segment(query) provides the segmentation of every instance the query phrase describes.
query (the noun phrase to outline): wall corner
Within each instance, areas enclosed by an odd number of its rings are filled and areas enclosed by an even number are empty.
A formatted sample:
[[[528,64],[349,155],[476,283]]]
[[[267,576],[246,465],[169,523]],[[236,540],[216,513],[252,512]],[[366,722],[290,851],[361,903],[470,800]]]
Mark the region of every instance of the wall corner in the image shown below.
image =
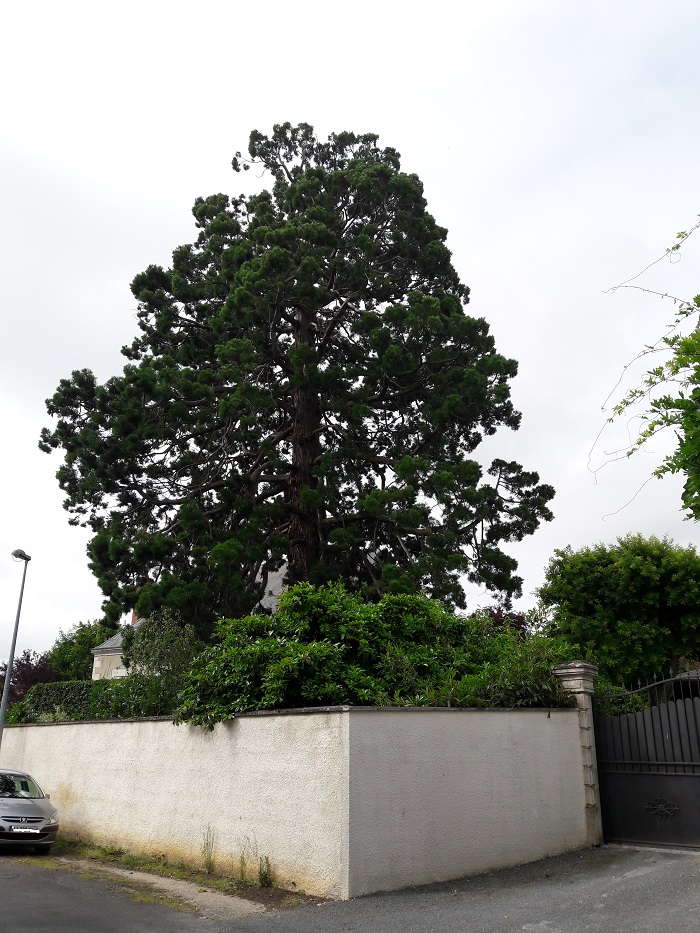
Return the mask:
[[[350,818],[351,814],[350,799],[350,774],[351,766],[350,759],[351,749],[350,745],[351,711],[346,709],[341,715],[340,727],[341,731],[341,752],[342,758],[340,832],[340,842],[339,889],[336,896],[343,901],[351,898],[350,885],[350,847]]]

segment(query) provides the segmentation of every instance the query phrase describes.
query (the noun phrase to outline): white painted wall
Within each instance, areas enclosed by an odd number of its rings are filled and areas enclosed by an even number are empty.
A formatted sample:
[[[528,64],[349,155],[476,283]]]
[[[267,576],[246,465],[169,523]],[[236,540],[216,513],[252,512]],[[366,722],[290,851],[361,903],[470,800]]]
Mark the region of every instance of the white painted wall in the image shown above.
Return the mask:
[[[0,758],[1,766],[27,769],[50,792],[60,811],[62,830],[92,841],[202,864],[204,833],[209,825],[217,831],[215,859],[221,869],[237,872],[242,854],[255,876],[258,856],[269,856],[275,880],[286,887],[338,898],[458,877],[586,846],[585,797],[577,710],[475,710],[338,708],[331,710],[241,716],[209,732],[160,720],[14,726],[6,728]]]
[[[343,834],[347,816],[347,715],[333,713],[242,717],[207,732],[195,726],[175,726],[168,720],[54,724],[6,728],[0,754],[1,766],[25,769],[35,777],[59,808],[61,831],[103,845],[113,845],[137,852],[166,853],[167,857],[201,865],[203,860],[203,835],[209,825],[217,831],[215,861],[221,869],[238,873],[241,855],[245,858],[252,878],[257,877],[257,857],[269,856],[275,880],[286,887],[333,897],[347,896],[347,844]]]
[[[577,712],[573,710],[515,710],[391,709],[367,712],[357,709],[350,713],[350,764],[349,889],[352,896],[480,873],[499,868],[586,846],[585,798]]]

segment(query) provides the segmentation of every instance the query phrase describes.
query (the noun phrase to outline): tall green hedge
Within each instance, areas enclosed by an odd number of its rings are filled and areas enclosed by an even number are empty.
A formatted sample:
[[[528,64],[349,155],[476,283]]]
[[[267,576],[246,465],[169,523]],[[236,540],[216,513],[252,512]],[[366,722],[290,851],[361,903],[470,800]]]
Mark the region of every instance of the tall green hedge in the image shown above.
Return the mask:
[[[551,707],[571,705],[551,671],[555,663],[574,659],[575,651],[567,642],[527,634],[507,624],[498,624],[486,613],[469,618],[457,615],[435,601],[416,595],[388,595],[376,604],[367,603],[337,584],[317,588],[301,583],[286,592],[273,616],[258,615],[218,623],[216,644],[196,659],[182,691],[178,719],[208,726],[249,710],[348,704],[353,705]]]
[[[25,722],[97,720],[167,715],[174,713],[177,703],[177,693],[169,684],[154,676],[133,675],[125,678],[110,680],[54,682],[38,684],[30,690],[22,701],[14,706],[8,716],[8,722],[18,723]]]

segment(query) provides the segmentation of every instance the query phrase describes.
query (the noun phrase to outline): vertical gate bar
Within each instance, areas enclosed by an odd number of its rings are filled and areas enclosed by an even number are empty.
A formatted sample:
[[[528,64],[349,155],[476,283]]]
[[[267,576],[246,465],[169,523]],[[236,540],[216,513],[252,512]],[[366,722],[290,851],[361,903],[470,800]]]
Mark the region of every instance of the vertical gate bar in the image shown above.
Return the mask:
[[[651,766],[657,759],[655,739],[653,731],[653,725],[651,716],[650,697],[648,689],[644,694],[647,707],[641,712],[643,717],[649,767],[649,773],[655,773],[655,769]]]
[[[650,713],[651,698],[648,689],[645,689],[644,693],[639,695],[643,695],[645,706],[641,713],[644,729],[645,743],[647,752],[648,774],[653,772],[652,764],[656,759],[656,753]]]
[[[691,740],[695,743],[694,760],[697,764],[694,765],[693,773],[700,773],[700,697],[695,696],[691,699],[693,728],[691,731]]]
[[[640,745],[637,726],[637,720],[636,713],[633,712],[627,715],[629,733],[631,760],[637,763],[633,770],[640,770],[639,763],[642,759],[640,751]]]
[[[692,697],[688,697],[685,701],[686,717],[688,725],[691,755],[690,759],[693,764],[691,773],[697,773],[700,767],[700,736],[698,732],[698,721],[695,715],[695,710]]]
[[[691,740],[691,725],[688,719],[687,710],[685,700],[692,695],[691,683],[689,677],[681,681],[681,704],[683,708],[683,720],[686,728],[685,735],[688,752],[686,760],[690,762],[690,766],[684,769],[684,773],[693,773],[692,759],[693,759]],[[687,698],[685,695],[687,692]]]
[[[620,721],[620,715],[612,717],[611,721],[614,759],[617,762],[623,761],[624,757],[622,747]],[[625,770],[625,765],[619,766],[619,764],[614,770]]]
[[[647,773],[651,770],[649,764],[650,759],[647,745],[646,732],[643,713],[641,710],[635,713],[636,726],[639,745],[639,759],[641,763],[646,763],[646,769]],[[642,766],[640,763],[640,770],[643,770]]]
[[[632,758],[630,738],[630,715],[620,715],[620,738],[622,746],[622,757],[625,762],[624,771],[634,770],[633,766],[629,764]]]
[[[654,773],[661,773],[664,757],[663,742],[658,711],[658,706],[651,706],[649,710],[649,720],[653,736],[655,754],[654,759],[656,767]]]
[[[686,713],[685,702],[682,695],[683,692],[681,688],[681,698],[675,702],[677,716],[679,725],[680,737],[682,748],[683,774],[692,773],[692,767],[688,771],[688,767],[685,762],[692,762],[692,755],[690,743],[690,735],[689,726]]]
[[[671,761],[676,762],[682,761],[683,755],[680,737],[680,730],[677,718],[677,711],[674,699],[669,699],[665,705],[669,726],[668,732],[671,749]],[[679,773],[684,773],[684,765],[673,764],[673,773]]]
[[[668,770],[672,765],[668,764],[674,760],[671,739],[671,734],[667,703],[663,702],[657,707],[662,739],[662,746],[664,750],[664,758],[665,766],[664,773],[676,773]]]

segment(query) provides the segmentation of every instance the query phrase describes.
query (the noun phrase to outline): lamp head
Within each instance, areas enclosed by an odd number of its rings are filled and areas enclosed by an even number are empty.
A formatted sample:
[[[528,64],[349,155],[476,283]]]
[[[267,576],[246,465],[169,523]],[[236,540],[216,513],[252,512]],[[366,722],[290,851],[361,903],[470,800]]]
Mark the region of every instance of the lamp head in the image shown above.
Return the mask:
[[[12,555],[15,559],[22,560],[26,562],[30,561],[31,557],[25,553],[25,551],[21,549],[18,549],[14,551],[13,550]]]

